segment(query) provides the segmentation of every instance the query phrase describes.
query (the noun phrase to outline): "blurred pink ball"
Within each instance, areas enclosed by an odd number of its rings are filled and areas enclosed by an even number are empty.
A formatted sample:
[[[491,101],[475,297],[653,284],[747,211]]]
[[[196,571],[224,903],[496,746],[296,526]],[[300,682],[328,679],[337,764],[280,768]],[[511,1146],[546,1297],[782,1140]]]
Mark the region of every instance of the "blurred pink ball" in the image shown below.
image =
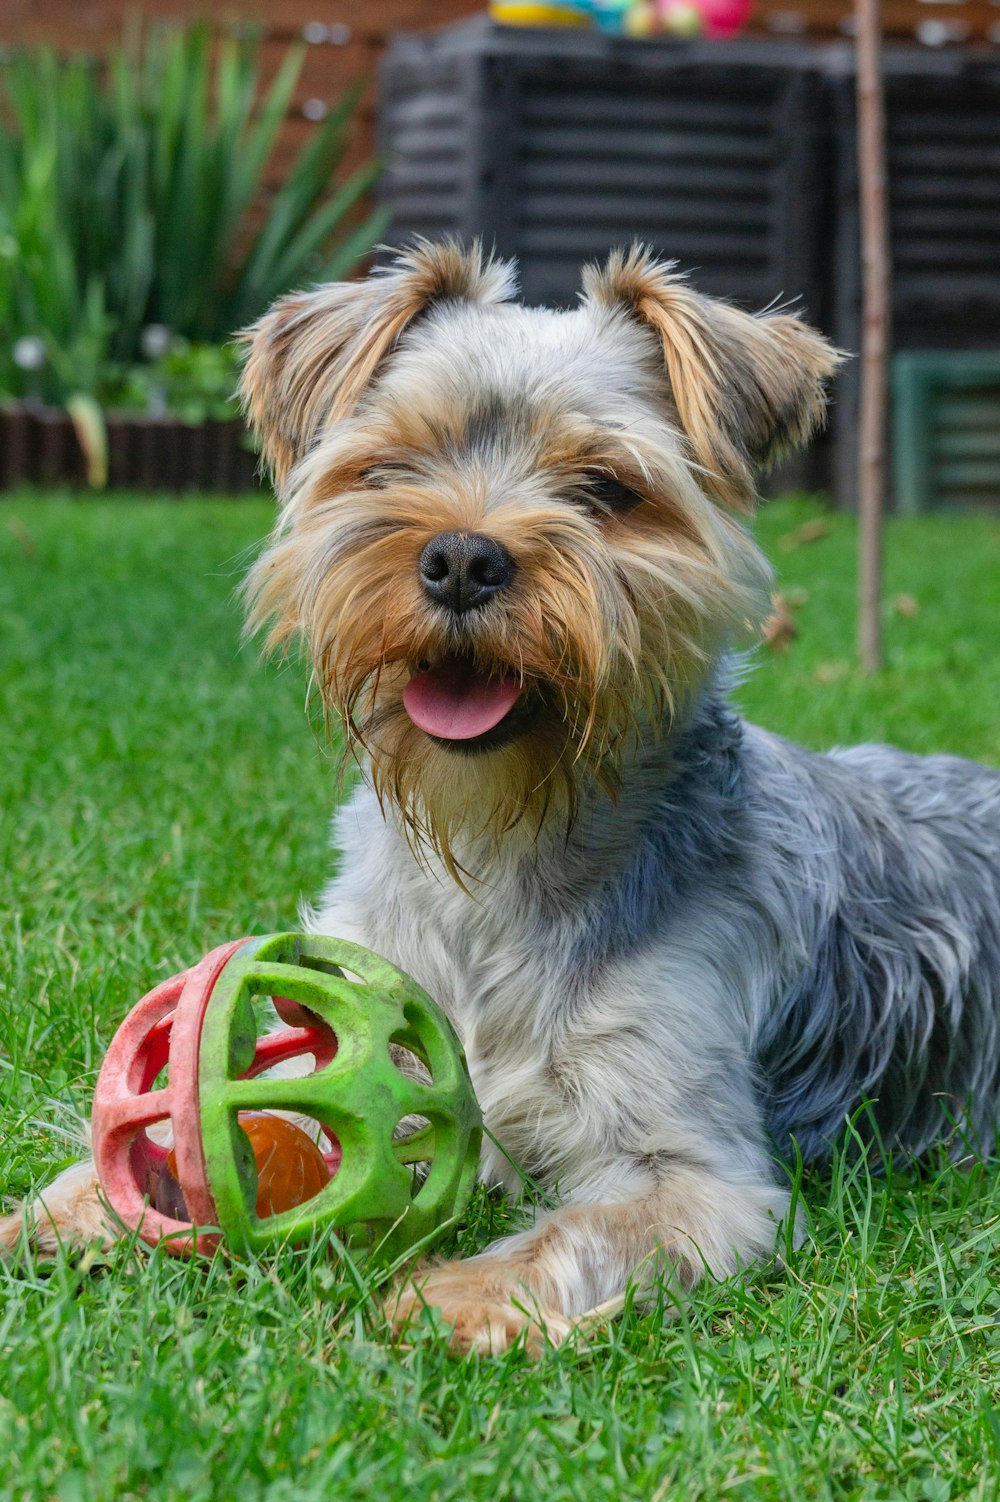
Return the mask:
[[[707,36],[718,39],[734,37],[741,32],[749,20],[753,7],[753,0],[693,0],[705,18],[705,28]]]

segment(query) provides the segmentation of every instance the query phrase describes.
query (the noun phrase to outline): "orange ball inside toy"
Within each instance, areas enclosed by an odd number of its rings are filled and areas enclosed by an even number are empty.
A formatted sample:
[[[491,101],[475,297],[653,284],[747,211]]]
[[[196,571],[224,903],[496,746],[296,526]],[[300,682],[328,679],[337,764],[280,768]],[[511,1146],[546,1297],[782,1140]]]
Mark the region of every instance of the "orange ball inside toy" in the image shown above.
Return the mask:
[[[318,1193],[331,1179],[331,1170],[318,1145],[299,1127],[287,1119],[269,1112],[239,1112],[237,1121],[249,1140],[255,1158],[257,1173],[256,1215],[262,1219],[301,1205]],[[177,1167],[175,1151],[171,1150],[166,1161],[166,1171],[176,1187]],[[172,1209],[168,1202],[163,1208]]]
[[[257,1167],[258,1185],[256,1213],[261,1218],[282,1212],[302,1204],[319,1192],[331,1180],[330,1170],[318,1145],[299,1127],[285,1118],[264,1112],[239,1113],[238,1122],[250,1141]]]

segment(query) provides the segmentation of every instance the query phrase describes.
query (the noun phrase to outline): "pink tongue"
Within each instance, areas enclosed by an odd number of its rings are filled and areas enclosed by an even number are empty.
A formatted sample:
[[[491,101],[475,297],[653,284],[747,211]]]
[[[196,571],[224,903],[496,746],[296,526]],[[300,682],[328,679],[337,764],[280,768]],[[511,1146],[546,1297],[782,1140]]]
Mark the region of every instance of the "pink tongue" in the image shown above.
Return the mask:
[[[465,660],[457,657],[447,659],[435,668],[416,674],[405,687],[403,694],[404,706],[415,726],[439,739],[468,740],[484,734],[499,724],[520,696],[520,687],[514,678],[488,678]]]

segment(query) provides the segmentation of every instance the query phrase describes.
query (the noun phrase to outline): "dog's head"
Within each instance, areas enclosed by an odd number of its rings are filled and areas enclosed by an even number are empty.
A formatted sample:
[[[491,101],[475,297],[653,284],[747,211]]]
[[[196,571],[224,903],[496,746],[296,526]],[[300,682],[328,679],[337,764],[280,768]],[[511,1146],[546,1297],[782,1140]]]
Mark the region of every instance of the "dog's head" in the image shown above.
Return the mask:
[[[567,313],[516,305],[512,269],[472,248],[423,244],[370,278],[284,298],[251,331],[242,391],[283,505],[276,532],[248,579],[252,623],[271,622],[270,645],[306,638],[325,704],[342,716],[350,745],[368,749],[376,789],[399,808],[408,827],[452,859],[456,838],[536,824],[549,808],[571,809],[581,776],[613,782],[617,760],[636,727],[670,723],[726,644],[755,626],[766,605],[768,570],[741,522],[755,499],[754,472],[808,437],[824,415],[823,383],[838,363],[834,350],[793,315],[752,316],[697,294],[668,267],[637,248],[584,271],[581,306]]]

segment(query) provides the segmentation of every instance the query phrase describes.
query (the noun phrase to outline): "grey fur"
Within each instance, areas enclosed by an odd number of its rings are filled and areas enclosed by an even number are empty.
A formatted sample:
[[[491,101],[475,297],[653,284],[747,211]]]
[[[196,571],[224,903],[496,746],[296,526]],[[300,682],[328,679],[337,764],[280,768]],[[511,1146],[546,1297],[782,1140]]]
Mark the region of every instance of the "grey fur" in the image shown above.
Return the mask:
[[[824,1158],[865,1096],[885,1146],[917,1154],[941,1136],[954,1136],[956,1150],[992,1145],[998,1105],[1000,981],[1000,773],[953,757],[919,758],[879,745],[819,756],[745,723],[708,692],[682,731],[637,753],[616,805],[594,795],[566,843],[562,835],[483,872],[485,885],[475,901],[420,872],[394,827],[370,822],[370,795],[362,789],[337,822],[349,863],[313,921],[324,931],[351,930],[407,968],[447,1005],[467,1040],[474,1071],[489,1076],[509,1046],[510,987],[534,999],[541,964],[546,1002],[524,1018],[524,1032],[546,1056],[551,1089],[569,1099],[581,1088],[573,1059],[577,1038],[593,1031],[595,1008],[608,1043],[640,1094],[644,1069],[661,1078],[677,1072],[684,1039],[609,1003],[620,968],[644,966],[670,974],[675,943],[686,957],[696,934],[702,977],[729,1026],[720,1034],[706,1017],[701,1042],[679,1072],[695,1074],[685,1108],[719,1143],[735,1128],[759,1144],[767,1133],[786,1155],[793,1137],[806,1158]],[[655,1116],[625,1098],[607,1102],[606,1129],[616,1114],[631,1157],[657,1152]],[[541,1140],[525,1166],[546,1182],[561,1176]],[[355,822],[363,829],[368,855],[359,861]]]

